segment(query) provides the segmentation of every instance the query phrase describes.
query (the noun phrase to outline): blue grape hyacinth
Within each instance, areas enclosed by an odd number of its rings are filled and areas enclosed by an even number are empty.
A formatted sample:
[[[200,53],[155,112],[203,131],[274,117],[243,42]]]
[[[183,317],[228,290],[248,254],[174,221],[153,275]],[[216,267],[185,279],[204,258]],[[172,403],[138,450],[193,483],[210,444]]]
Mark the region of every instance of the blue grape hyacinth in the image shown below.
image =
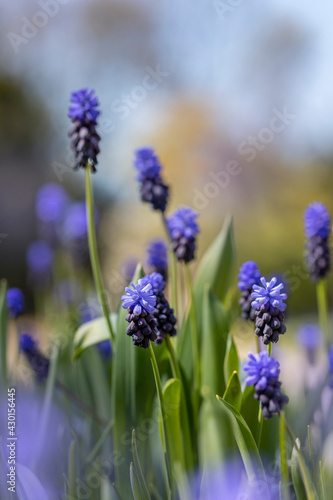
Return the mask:
[[[162,182],[161,171],[162,168],[159,160],[152,147],[144,147],[136,150],[134,160],[134,166],[138,172],[137,179],[140,184],[140,193],[142,202],[147,202],[151,204],[154,210],[159,210],[163,213],[166,208],[169,195],[169,187]]]
[[[245,364],[244,369],[248,374],[246,381],[247,386],[254,386],[255,390],[254,397],[260,402],[264,419],[270,419],[275,414],[280,414],[284,407],[290,399],[281,392],[281,383],[279,380],[280,370],[280,366],[278,361],[268,355],[268,351],[262,351],[255,355],[248,353],[249,361]]]
[[[129,324],[126,331],[127,335],[132,337],[133,344],[140,347],[147,348],[149,347],[151,341],[156,341],[158,336],[157,324],[156,320],[152,314],[156,303],[156,296],[153,294],[152,285],[141,278],[135,286],[132,282],[132,288],[128,287],[124,288],[126,293],[120,298],[123,302],[122,307],[128,310],[128,315],[126,316],[126,320]]]
[[[327,275],[330,269],[330,256],[329,239],[331,231],[331,219],[328,210],[324,204],[316,202],[309,205],[305,211],[304,216],[304,220],[305,234],[307,239],[305,257],[308,269],[312,279],[315,283]]]
[[[196,236],[200,231],[198,224],[197,225],[198,212],[189,207],[180,207],[167,218],[167,225],[172,241],[172,248],[178,260],[183,261],[187,263],[194,259],[196,244]]]
[[[312,324],[303,324],[298,330],[296,334],[296,338],[300,346],[305,350],[308,360],[310,364],[314,364],[315,360],[315,356],[318,349],[323,339],[321,331],[318,325]]]
[[[60,222],[69,203],[69,198],[66,191],[58,184],[54,183],[47,183],[40,188],[37,192],[35,206],[36,214],[40,221],[51,224]]]
[[[161,344],[167,334],[174,337],[177,333],[175,326],[178,320],[174,317],[174,312],[164,294],[165,285],[165,281],[160,273],[152,273],[151,275],[147,275],[141,280],[142,284],[150,284],[152,288],[153,292],[156,297],[156,304],[152,313],[157,322],[158,336],[157,334],[156,344]]]
[[[162,275],[165,280],[167,279],[168,264],[167,249],[167,245],[164,239],[155,239],[150,242],[147,249],[147,262],[148,266],[158,273]]]
[[[70,100],[72,104],[70,105],[68,115],[74,124],[68,133],[71,139],[71,146],[75,155],[75,160],[74,169],[82,168],[86,168],[88,163],[91,167],[93,172],[96,172],[97,157],[100,150],[99,147],[100,137],[96,131],[97,119],[100,113],[98,109],[99,103],[94,90],[85,88],[72,92]]]
[[[286,333],[286,327],[284,323],[285,317],[284,312],[286,308],[286,304],[284,302],[287,298],[287,294],[281,293],[284,287],[283,283],[277,284],[277,278],[273,277],[268,283],[263,276],[260,280],[263,286],[253,285],[252,300],[251,304],[255,312],[255,333],[257,336],[262,338],[264,344],[275,343],[279,341],[279,335]]]
[[[23,292],[18,288],[9,288],[7,291],[6,296],[6,300],[7,306],[9,313],[12,318],[17,318],[23,313],[25,304]]]
[[[38,348],[37,343],[30,335],[25,333],[20,335],[20,349],[25,355],[30,365],[36,376],[38,382],[42,382],[45,381],[48,375],[49,367],[49,361],[41,352]]]
[[[255,283],[257,286],[260,282],[261,273],[256,262],[252,261],[246,261],[240,268],[238,276],[238,287],[241,292],[241,299],[239,300],[239,304],[241,307],[241,316],[243,320],[248,320],[255,321],[255,312],[251,304],[252,300],[251,295],[252,291],[252,287]]]

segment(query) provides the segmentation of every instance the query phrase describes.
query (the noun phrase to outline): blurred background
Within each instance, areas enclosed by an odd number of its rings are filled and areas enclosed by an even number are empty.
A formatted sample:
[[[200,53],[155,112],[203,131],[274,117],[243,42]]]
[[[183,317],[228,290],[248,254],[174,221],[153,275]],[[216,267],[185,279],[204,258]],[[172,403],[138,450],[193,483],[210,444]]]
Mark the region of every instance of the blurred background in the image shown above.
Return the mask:
[[[330,22],[333,6],[326,0],[315,6],[306,5],[300,0],[213,1],[135,0],[48,0],[2,2],[0,22],[3,37],[0,49],[0,147],[1,151],[0,216],[0,275],[8,279],[10,285],[23,288],[31,309],[33,304],[26,255],[30,244],[41,237],[41,227],[36,218],[35,201],[39,188],[47,182],[59,184],[73,200],[84,200],[84,173],[71,171],[72,158],[67,135],[70,124],[67,114],[70,91],[83,87],[95,88],[102,111],[98,129],[102,137],[98,171],[93,178],[98,216],[99,238],[107,289],[120,296],[127,266],[145,258],[147,240],[164,234],[159,217],[140,201],[132,161],[134,149],[146,145],[153,146],[162,160],[165,181],[171,186],[170,211],[181,204],[194,206],[200,213],[199,257],[217,233],[227,213],[233,213],[238,262],[256,260],[265,276],[278,272],[287,276],[290,288],[289,311],[298,315],[316,311],[315,289],[306,276],[303,260],[304,242],[302,217],[304,209],[311,201],[323,201],[332,213],[333,107],[332,65],[333,33]],[[330,293],[332,297],[333,281],[330,277]]]

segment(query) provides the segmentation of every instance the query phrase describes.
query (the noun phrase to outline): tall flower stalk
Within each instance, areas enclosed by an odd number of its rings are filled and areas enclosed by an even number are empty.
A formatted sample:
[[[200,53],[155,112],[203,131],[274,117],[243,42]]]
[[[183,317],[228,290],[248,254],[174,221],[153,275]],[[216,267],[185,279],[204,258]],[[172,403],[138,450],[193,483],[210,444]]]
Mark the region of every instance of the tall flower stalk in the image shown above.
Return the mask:
[[[86,208],[88,231],[89,252],[90,256],[93,275],[96,288],[98,295],[107,324],[111,340],[113,347],[115,344],[115,337],[111,323],[109,310],[106,302],[106,298],[103,289],[103,284],[100,265],[98,256],[95,227],[94,209],[93,194],[90,173],[90,166],[87,165],[85,174],[86,186]]]
[[[74,169],[82,168],[85,169],[86,211],[87,219],[89,252],[94,280],[97,292],[107,324],[112,344],[114,345],[115,337],[112,327],[102,281],[101,270],[98,256],[95,227],[94,210],[93,193],[90,174],[96,171],[97,157],[99,150],[99,144],[100,138],[96,131],[97,119],[100,113],[98,109],[98,100],[93,90],[85,89],[81,89],[71,94],[71,105],[69,109],[68,115],[72,121],[73,125],[69,133],[72,148],[75,154],[75,162]]]
[[[305,256],[307,265],[312,281],[316,284],[317,300],[320,326],[328,342],[329,340],[329,328],[326,285],[326,277],[330,270],[330,254],[329,241],[331,230],[331,218],[326,205],[316,202],[309,205],[305,211],[304,216],[304,221],[305,235],[307,239]]]

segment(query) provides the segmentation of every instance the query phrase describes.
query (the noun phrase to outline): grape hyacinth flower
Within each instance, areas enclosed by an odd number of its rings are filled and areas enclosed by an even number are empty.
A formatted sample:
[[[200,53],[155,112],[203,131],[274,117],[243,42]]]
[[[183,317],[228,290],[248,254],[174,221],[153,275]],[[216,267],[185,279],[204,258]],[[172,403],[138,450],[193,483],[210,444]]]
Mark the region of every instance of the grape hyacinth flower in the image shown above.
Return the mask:
[[[174,315],[173,309],[170,307],[169,303],[164,294],[165,284],[163,277],[160,273],[153,273],[146,276],[139,281],[143,285],[150,284],[152,288],[153,293],[156,297],[156,304],[152,313],[157,322],[158,336],[157,334],[156,344],[160,345],[167,334],[174,337],[177,333],[175,326],[177,320]]]
[[[256,326],[255,333],[258,337],[263,337],[263,343],[267,345],[272,342],[275,343],[279,341],[279,335],[286,333],[286,327],[284,323],[285,317],[284,312],[286,308],[286,304],[283,301],[287,299],[287,295],[281,292],[284,287],[283,283],[277,284],[277,278],[273,277],[268,283],[263,276],[260,280],[263,286],[253,285],[252,299],[254,299],[251,304],[256,313],[255,326]]]
[[[152,147],[145,147],[135,151],[134,166],[138,172],[137,179],[140,184],[140,193],[142,202],[147,202],[151,204],[154,210],[159,210],[163,213],[166,209],[169,193],[169,187],[164,184],[160,175],[162,167],[157,156]]]
[[[110,359],[110,358],[112,354],[112,348],[110,340],[106,340],[97,343],[96,346],[100,353],[103,359],[106,360]]]
[[[172,248],[178,260],[183,261],[187,263],[194,259],[196,244],[196,236],[200,231],[196,221],[199,214],[190,207],[179,207],[173,214],[166,219],[167,225],[172,241]]]
[[[129,324],[126,331],[127,335],[132,337],[133,344],[147,349],[150,345],[150,341],[156,341],[158,336],[157,324],[156,320],[152,314],[156,304],[156,297],[153,293],[152,287],[150,283],[143,283],[140,278],[137,285],[131,284],[133,288],[127,287],[125,289],[126,294],[120,298],[123,302],[122,307],[128,310],[128,315],[126,316],[126,320]]]
[[[268,351],[263,351],[255,355],[248,353],[249,360],[244,367],[244,371],[248,373],[246,380],[246,384],[250,386],[254,385],[255,391],[254,397],[260,402],[264,419],[270,419],[275,414],[279,414],[290,399],[281,392],[281,383],[279,380],[280,370],[280,366],[278,361],[268,355]]]
[[[16,319],[17,318],[23,313],[25,304],[24,297],[22,291],[18,288],[10,288],[7,290],[6,297],[6,301],[8,310],[11,317]]]
[[[325,205],[319,202],[316,202],[309,205],[305,211],[304,216],[305,235],[307,239],[306,252],[305,254],[307,266],[312,279],[315,283],[326,276],[330,269],[330,259],[329,238],[331,230],[331,220],[330,215]]]
[[[51,275],[51,269],[53,261],[54,254],[53,250],[49,244],[45,241],[41,240],[37,240],[31,244],[28,248],[26,255],[26,260],[28,268],[29,277],[34,284],[43,286],[49,282]]]
[[[55,183],[47,183],[38,190],[36,197],[35,208],[38,219],[43,222],[52,224],[60,222],[69,203],[69,198],[66,191],[59,185]]]
[[[99,150],[100,137],[96,131],[97,119],[101,111],[97,110],[99,103],[94,90],[84,88],[77,91],[72,92],[70,100],[72,104],[69,108],[68,116],[72,120],[73,125],[68,134],[71,139],[71,146],[75,154],[75,162],[74,169],[82,168],[86,168],[88,162],[91,167],[92,171],[96,172],[97,157]]]
[[[310,364],[314,364],[316,352],[320,345],[322,341],[322,334],[320,329],[318,325],[308,324],[303,324],[298,330],[296,334],[296,338],[300,346],[305,350],[308,360]]]
[[[165,281],[167,278],[168,263],[167,250],[167,245],[164,239],[155,239],[150,242],[147,249],[147,262],[148,266],[158,273],[162,275]]]
[[[38,382],[42,382],[45,381],[48,375],[49,365],[49,361],[40,351],[37,346],[37,342],[28,334],[21,334],[20,339],[20,350],[25,354],[30,365],[36,376]]]
[[[239,304],[241,307],[241,316],[243,320],[255,321],[255,310],[251,307],[252,297],[251,299],[252,287],[254,284],[259,286],[261,274],[259,270],[258,265],[253,261],[246,261],[240,268],[238,277],[239,281],[238,283],[238,287],[241,292],[241,299],[239,300]]]

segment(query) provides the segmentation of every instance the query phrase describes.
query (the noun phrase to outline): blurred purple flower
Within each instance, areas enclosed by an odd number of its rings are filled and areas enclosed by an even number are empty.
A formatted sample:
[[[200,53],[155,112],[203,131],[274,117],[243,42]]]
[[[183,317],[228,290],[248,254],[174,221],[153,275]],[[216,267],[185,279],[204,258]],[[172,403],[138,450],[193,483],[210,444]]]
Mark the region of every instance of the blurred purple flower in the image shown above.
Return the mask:
[[[110,359],[110,358],[112,354],[112,346],[110,340],[106,340],[98,343],[96,345],[102,357],[106,360]]]
[[[68,115],[71,120],[90,121],[96,121],[96,120],[100,113],[98,109],[99,103],[94,90],[86,88],[83,88],[72,92],[70,100],[72,104],[69,108]]]
[[[312,324],[303,324],[296,333],[296,339],[300,346],[302,346],[306,352],[309,361],[312,365],[315,361],[316,352],[322,342],[323,338],[321,331],[318,325]]]
[[[54,254],[53,250],[49,244],[45,241],[41,240],[37,240],[30,245],[27,250],[26,257],[26,261],[27,263],[29,280],[31,281],[32,285],[41,286],[46,286],[50,282],[51,276],[51,272]]]
[[[314,202],[307,207],[304,213],[304,218],[305,234],[307,238],[312,238],[315,236],[319,236],[322,238],[327,238],[330,232],[331,220],[328,210],[324,204],[320,202]]]
[[[147,262],[148,266],[154,270],[162,275],[165,280],[167,277],[168,262],[167,249],[167,242],[163,239],[156,239],[149,242],[147,250]]]
[[[8,310],[11,317],[16,318],[22,314],[24,310],[25,303],[24,298],[24,296],[22,292],[19,288],[9,288],[7,291],[6,297],[6,301]]]
[[[66,208],[69,202],[69,198],[66,191],[58,184],[54,183],[48,183],[41,187],[38,192],[36,196],[36,213],[38,218],[42,221],[48,223],[58,223],[62,218],[64,214]]]
[[[333,346],[332,344],[329,348],[328,356],[329,366],[329,372],[330,376],[329,383],[330,388],[333,389]]]

